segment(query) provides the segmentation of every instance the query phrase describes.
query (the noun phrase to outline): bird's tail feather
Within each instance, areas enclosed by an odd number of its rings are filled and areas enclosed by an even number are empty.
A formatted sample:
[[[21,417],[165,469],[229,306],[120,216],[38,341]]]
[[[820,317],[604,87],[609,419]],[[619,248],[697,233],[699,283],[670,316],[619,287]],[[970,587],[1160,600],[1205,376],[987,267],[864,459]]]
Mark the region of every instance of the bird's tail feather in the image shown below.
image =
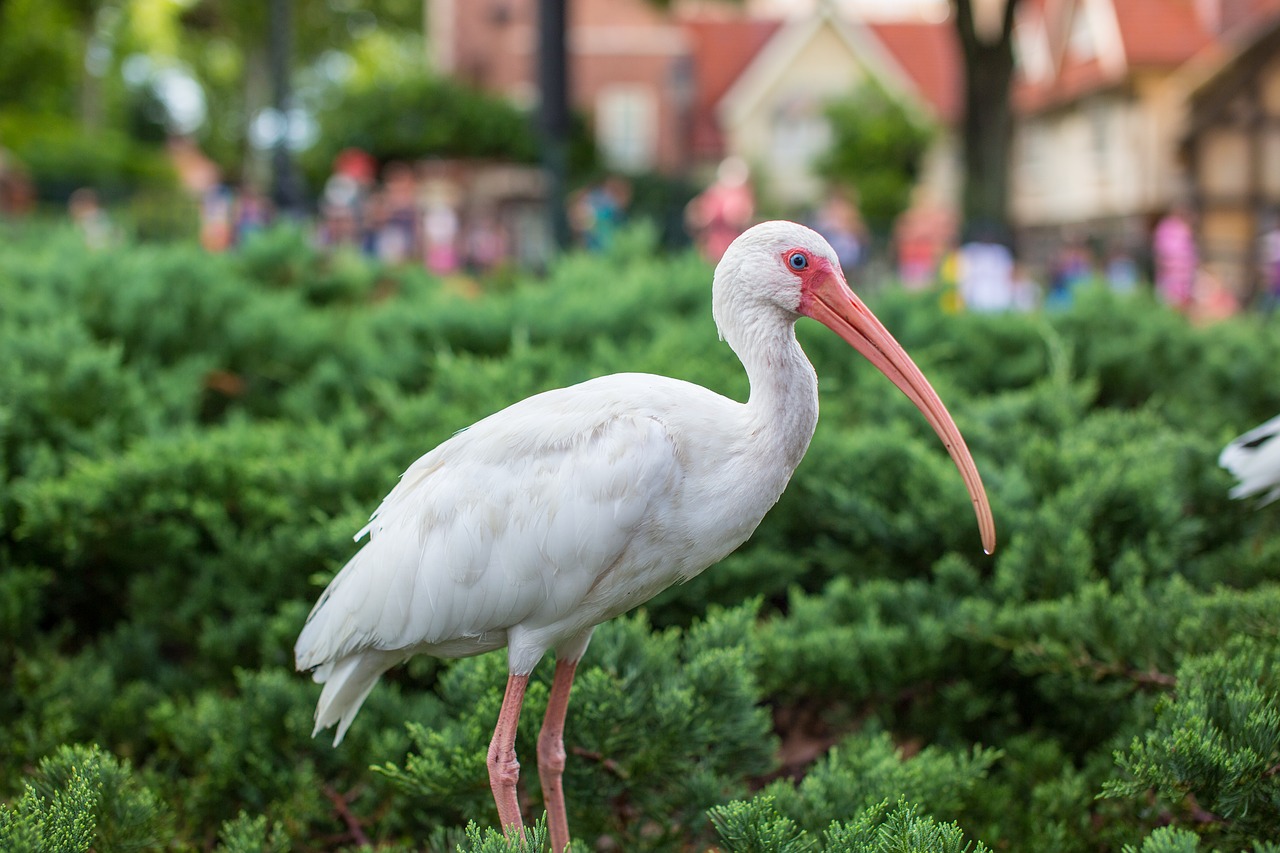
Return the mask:
[[[382,673],[403,659],[403,653],[373,650],[351,655],[317,667],[313,679],[324,685],[316,710],[313,737],[323,729],[337,724],[334,747],[340,743],[355,716]]]

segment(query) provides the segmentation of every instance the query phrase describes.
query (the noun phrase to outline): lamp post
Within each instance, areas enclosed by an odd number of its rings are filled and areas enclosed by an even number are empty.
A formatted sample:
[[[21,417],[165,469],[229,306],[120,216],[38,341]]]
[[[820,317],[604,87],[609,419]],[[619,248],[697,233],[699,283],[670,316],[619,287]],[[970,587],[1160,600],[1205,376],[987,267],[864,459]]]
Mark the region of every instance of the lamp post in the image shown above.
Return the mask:
[[[539,105],[539,128],[541,136],[542,163],[547,183],[547,212],[553,244],[557,250],[569,246],[570,236],[566,207],[569,121],[566,34],[567,27],[566,0],[538,0],[539,55],[538,59]]]
[[[279,132],[272,146],[271,166],[272,180],[271,197],[278,210],[287,215],[298,216],[304,211],[301,187],[289,148],[290,139],[289,120],[291,107],[290,66],[292,34],[292,0],[269,0],[268,58],[272,92],[272,105],[280,120]]]

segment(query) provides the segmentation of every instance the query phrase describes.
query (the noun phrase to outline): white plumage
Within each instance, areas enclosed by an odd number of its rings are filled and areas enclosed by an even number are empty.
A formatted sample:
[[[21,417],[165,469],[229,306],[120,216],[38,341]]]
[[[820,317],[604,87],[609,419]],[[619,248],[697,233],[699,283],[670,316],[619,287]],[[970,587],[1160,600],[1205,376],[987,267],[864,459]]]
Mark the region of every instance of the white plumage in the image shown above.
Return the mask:
[[[817,376],[794,338],[794,322],[805,314],[831,327],[891,378],[921,409],[944,441],[971,490],[986,550],[994,549],[994,527],[980,480],[956,427],[918,369],[845,284],[835,254],[819,235],[793,223],[764,223],[739,236],[716,269],[712,307],[721,335],[741,358],[752,385],[748,402],[742,404],[681,380],[642,374],[612,375],[527,398],[460,432],[413,463],[364,528],[370,539],[328,586],[313,609],[296,645],[297,666],[325,685],[316,710],[316,730],[337,725],[336,745],[382,672],[418,653],[455,658],[507,647],[511,677],[490,753],[490,779],[504,827],[521,825],[515,791],[514,726],[528,675],[547,651],[556,651],[557,670],[538,752],[554,848],[562,850],[568,839],[558,778],[565,759],[560,735],[574,668],[584,652],[594,626],[699,573],[743,543],[779,497],[810,442],[818,417]]]
[[[1219,455],[1219,464],[1240,481],[1230,492],[1230,496],[1239,499],[1263,493],[1258,505],[1264,505],[1280,499],[1280,415],[1242,435],[1228,444]]]
[[[362,531],[370,540],[337,576],[319,600],[297,643],[297,664],[325,682],[316,729],[339,723],[338,741],[373,683],[384,670],[418,653],[458,658],[510,645],[511,672],[529,674],[546,651],[643,602],[671,584],[693,576],[740,545],[779,496],[790,472],[775,471],[770,482],[745,477],[759,453],[779,453],[769,442],[733,441],[751,428],[744,407],[693,384],[658,376],[622,373],[529,397],[457,434],[411,465]],[[705,450],[735,443],[739,449],[712,458]],[[334,667],[355,656],[369,660],[360,666]],[[358,691],[345,682],[360,678]]]

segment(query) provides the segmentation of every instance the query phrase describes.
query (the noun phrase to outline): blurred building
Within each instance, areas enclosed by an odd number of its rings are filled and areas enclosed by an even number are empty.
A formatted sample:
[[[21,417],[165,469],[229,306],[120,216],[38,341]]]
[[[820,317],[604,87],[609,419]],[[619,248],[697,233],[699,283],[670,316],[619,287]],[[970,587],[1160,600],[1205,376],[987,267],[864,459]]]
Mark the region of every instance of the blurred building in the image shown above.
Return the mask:
[[[1016,119],[1011,165],[1011,213],[1022,253],[1033,265],[1046,267],[1063,242],[1088,240],[1098,255],[1142,261],[1155,220],[1177,205],[1192,208],[1203,257],[1213,274],[1246,297],[1258,287],[1260,235],[1280,218],[1280,0],[1018,0],[1014,37],[1018,66],[1013,94]],[[918,194],[919,207],[941,222],[954,216],[960,187],[957,136],[964,70],[947,0],[676,0],[666,8],[646,0],[569,0],[570,85],[574,107],[589,116],[605,164],[620,172],[690,173],[734,154],[747,160],[770,200],[797,208],[816,202],[822,191],[809,166],[831,139],[822,112],[825,101],[872,77],[943,128],[928,159]],[[536,0],[427,0],[432,57],[440,70],[528,105],[536,102]],[[1003,8],[998,0],[979,4],[982,15]]]
[[[682,27],[654,4],[638,0],[570,0],[568,34],[570,99],[574,107],[591,116],[596,140],[607,164],[624,172],[677,171],[686,164],[688,155],[688,122],[693,95],[689,41]],[[438,70],[484,89],[503,94],[518,104],[532,106],[537,101],[537,0],[427,0],[431,57]]]
[[[1190,202],[1199,219],[1201,247],[1206,261],[1237,294],[1258,295],[1269,272],[1274,280],[1275,248],[1267,246],[1280,222],[1280,16],[1274,16],[1262,27],[1251,26],[1230,34],[1202,67],[1194,68],[1180,151],[1191,189]]]
[[[825,187],[812,173],[812,164],[831,144],[831,133],[823,111],[827,103],[851,92],[865,81],[873,80],[943,129],[927,161],[922,182],[941,198],[955,198],[957,183],[955,136],[946,130],[954,126],[960,112],[961,86],[959,48],[947,22],[907,21],[871,21],[842,14],[834,4],[821,4],[814,13],[781,21],[702,116],[716,124],[724,152],[738,155],[761,170],[771,197],[785,205],[802,206],[821,196]],[[717,40],[729,41],[733,38],[714,22],[689,17],[686,26],[707,33],[694,44],[713,51]],[[713,67],[710,51],[694,55],[697,69]]]
[[[804,205],[818,200],[822,189],[809,172],[812,160],[829,142],[829,133],[821,110],[829,98],[850,92],[863,79],[874,77],[925,114],[946,124],[954,120],[959,102],[958,50],[936,0],[889,3],[866,0],[815,0],[810,4],[677,2],[667,11],[646,0],[569,0],[570,99],[590,120],[605,165],[619,172],[687,173],[736,154],[750,163],[770,196],[785,204]],[[432,58],[439,70],[527,105],[536,102],[536,0],[427,0]],[[934,179],[954,181],[953,157],[939,155]]]
[[[1067,234],[1089,236],[1101,251],[1144,252],[1154,221],[1173,207],[1187,204],[1193,211],[1206,265],[1237,293],[1249,293],[1257,282],[1255,240],[1267,210],[1280,204],[1280,66],[1275,29],[1280,20],[1280,3],[1275,0],[1021,0],[1015,24],[1015,47],[1019,64],[1014,96],[1017,120],[1011,180],[1011,211],[1032,259],[1044,260]]]

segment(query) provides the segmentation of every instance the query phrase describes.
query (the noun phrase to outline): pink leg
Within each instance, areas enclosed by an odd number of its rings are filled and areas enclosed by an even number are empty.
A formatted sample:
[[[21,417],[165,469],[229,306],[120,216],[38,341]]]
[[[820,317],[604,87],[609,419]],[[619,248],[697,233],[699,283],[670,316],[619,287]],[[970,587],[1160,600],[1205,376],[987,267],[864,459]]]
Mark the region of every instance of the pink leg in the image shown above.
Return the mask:
[[[520,834],[523,829],[516,789],[519,773],[519,765],[515,751],[515,741],[521,707],[528,682],[529,675],[510,675],[502,706],[488,753],[488,766],[490,781],[501,825],[508,834]]]
[[[538,767],[547,813],[553,853],[562,853],[569,843],[569,835],[562,782],[562,772],[565,766],[566,756],[563,743],[564,724],[577,661],[557,660],[553,683],[543,724],[538,741]]]

